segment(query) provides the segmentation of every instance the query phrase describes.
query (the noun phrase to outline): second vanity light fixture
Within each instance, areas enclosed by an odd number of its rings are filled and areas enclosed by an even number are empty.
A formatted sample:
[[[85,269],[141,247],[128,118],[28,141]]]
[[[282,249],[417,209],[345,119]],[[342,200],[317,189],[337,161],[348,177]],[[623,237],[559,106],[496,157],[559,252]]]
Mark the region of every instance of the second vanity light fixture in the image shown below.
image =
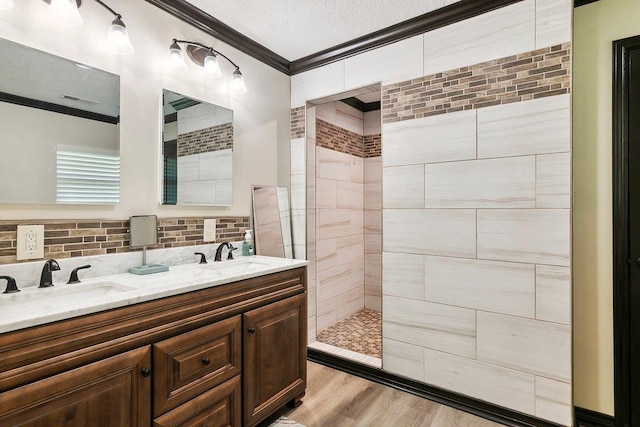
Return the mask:
[[[240,71],[239,66],[226,56],[218,51],[201,43],[185,40],[173,39],[169,49],[171,66],[178,71],[186,71],[188,70],[180,44],[186,45],[187,54],[192,61],[203,68],[205,72],[213,78],[220,78],[222,74],[218,60],[219,55],[231,63],[235,69],[232,75],[231,87],[236,93],[243,94],[247,92],[247,90],[242,73]]]

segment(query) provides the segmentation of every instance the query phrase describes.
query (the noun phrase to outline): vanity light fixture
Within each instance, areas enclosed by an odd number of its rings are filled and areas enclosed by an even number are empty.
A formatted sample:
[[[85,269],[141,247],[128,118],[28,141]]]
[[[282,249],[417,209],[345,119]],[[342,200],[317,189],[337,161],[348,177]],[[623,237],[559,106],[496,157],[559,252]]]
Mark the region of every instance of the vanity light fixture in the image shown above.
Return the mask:
[[[105,8],[115,16],[109,28],[107,37],[108,43],[108,48],[111,52],[119,54],[132,54],[134,49],[130,41],[126,27],[122,19],[122,16],[100,0],[94,0],[99,4]],[[49,5],[47,14],[57,22],[66,25],[75,26],[79,26],[83,24],[83,19],[78,10],[82,3],[82,0],[42,0]],[[1,3],[8,0],[0,0]]]
[[[14,5],[13,0],[0,0],[0,10],[7,10],[12,9]]]
[[[188,69],[180,44],[184,44],[186,47],[187,54],[192,61],[203,68],[205,72],[215,79],[220,78],[222,75],[218,61],[218,56],[222,57],[231,63],[235,69],[232,75],[231,87],[235,93],[246,94],[247,90],[242,73],[240,71],[239,66],[226,56],[218,51],[201,43],[192,41],[173,39],[172,43],[169,48],[170,54],[170,61],[171,67],[177,71],[186,72]]]

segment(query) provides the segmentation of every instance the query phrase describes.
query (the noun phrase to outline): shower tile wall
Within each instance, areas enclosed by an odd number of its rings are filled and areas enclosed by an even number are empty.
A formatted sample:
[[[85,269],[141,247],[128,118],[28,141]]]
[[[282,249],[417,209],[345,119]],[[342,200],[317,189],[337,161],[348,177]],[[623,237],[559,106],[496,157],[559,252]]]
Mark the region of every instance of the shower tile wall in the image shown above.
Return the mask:
[[[570,194],[571,141],[570,137],[571,25],[572,0],[524,0],[514,4],[292,77],[292,108],[303,107],[307,100],[328,96],[382,81],[382,156],[383,218],[382,222],[383,370],[567,426],[572,426]],[[365,227],[377,228],[376,220],[364,218]]]

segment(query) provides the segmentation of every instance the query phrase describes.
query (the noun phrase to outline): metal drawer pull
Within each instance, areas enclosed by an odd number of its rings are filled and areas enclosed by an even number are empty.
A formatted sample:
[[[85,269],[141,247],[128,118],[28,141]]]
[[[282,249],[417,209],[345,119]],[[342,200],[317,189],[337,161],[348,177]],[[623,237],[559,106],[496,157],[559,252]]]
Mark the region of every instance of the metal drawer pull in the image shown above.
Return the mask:
[[[205,358],[202,359],[202,363],[205,365],[209,365],[210,363],[210,359],[205,357]]]
[[[143,368],[145,369],[142,369],[141,373],[143,377],[149,377],[151,374],[151,370],[147,368]]]
[[[253,327],[249,327],[248,330],[249,333],[255,333],[256,329]]]

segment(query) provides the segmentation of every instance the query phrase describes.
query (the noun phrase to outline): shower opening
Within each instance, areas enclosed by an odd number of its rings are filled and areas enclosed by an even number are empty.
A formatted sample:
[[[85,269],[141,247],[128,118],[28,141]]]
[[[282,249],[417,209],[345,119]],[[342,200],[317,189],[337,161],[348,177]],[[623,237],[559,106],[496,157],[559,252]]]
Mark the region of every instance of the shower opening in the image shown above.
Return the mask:
[[[382,235],[381,231],[382,213],[381,116],[380,112],[381,86],[377,84],[310,102],[307,107],[307,254],[311,264],[309,273],[310,303],[315,300],[316,322],[309,347],[378,368],[382,368]]]

